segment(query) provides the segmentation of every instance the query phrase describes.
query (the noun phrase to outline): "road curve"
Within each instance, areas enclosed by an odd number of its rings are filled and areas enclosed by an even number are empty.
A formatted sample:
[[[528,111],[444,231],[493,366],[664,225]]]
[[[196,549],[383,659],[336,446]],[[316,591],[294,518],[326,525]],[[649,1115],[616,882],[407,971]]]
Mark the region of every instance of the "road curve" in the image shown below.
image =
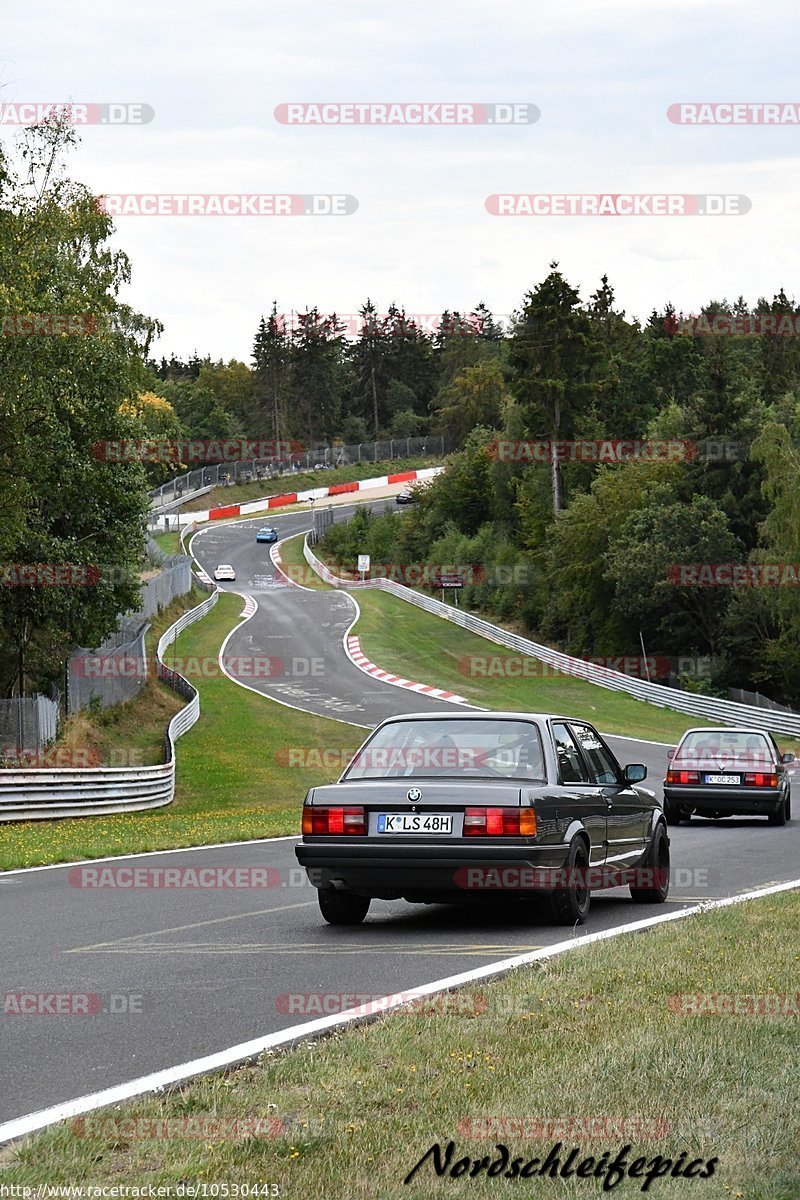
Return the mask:
[[[3,951],[2,1055],[0,1059],[0,1122],[264,1035],[307,1019],[291,998],[320,992],[327,996],[396,992],[563,939],[564,931],[541,923],[531,909],[460,909],[375,902],[365,925],[357,929],[332,928],[320,921],[314,893],[296,864],[293,838],[247,844],[156,853],[106,865],[152,867],[150,879],[157,882],[160,868],[260,868],[267,887],[97,889],[83,886],[71,867],[0,874]],[[326,668],[320,681],[278,678],[257,684],[265,695],[325,715],[369,726],[391,713],[453,707],[376,681],[356,669],[345,656],[341,636],[352,618],[352,607],[343,595],[276,586],[267,548],[254,543],[257,520],[211,527],[195,539],[194,550],[206,570],[222,560],[234,563],[238,577],[232,588],[255,597],[259,612],[230,641],[226,653],[308,658],[321,654]],[[673,877],[668,910],[796,877],[800,821],[780,830],[752,818],[696,822],[672,831]],[[595,895],[587,933],[652,915],[652,907],[633,904],[624,890]],[[43,997],[42,1006],[56,1006],[55,996],[93,995],[90,1015],[47,1012],[30,1016],[10,1010],[8,997]],[[666,763],[664,745],[610,738],[622,761],[645,761],[656,790]],[[283,537],[309,527],[308,513],[269,517]]]
[[[253,679],[245,666],[240,680],[264,695],[307,711],[362,726],[373,726],[389,716],[410,711],[453,711],[453,705],[370,679],[351,662],[344,651],[343,637],[357,615],[357,607],[347,594],[331,590],[316,591],[287,584],[271,563],[269,544],[255,544],[255,531],[265,523],[262,517],[255,520],[205,528],[192,539],[192,553],[210,576],[218,562],[230,562],[237,572],[236,582],[222,586],[253,598],[259,606],[254,616],[230,637],[225,650],[233,678],[237,678],[236,664],[267,657],[284,665],[285,673],[274,678]],[[300,513],[273,521],[282,537],[311,528],[310,513]],[[395,502],[380,501],[374,506],[381,509]],[[346,506],[344,513],[354,512],[355,506]]]

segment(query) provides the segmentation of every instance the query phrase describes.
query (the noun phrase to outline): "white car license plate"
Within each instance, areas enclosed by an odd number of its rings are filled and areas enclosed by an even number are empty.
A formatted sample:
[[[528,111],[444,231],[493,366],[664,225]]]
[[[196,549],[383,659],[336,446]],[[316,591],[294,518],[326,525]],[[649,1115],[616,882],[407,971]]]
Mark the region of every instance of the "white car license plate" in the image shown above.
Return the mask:
[[[452,830],[452,814],[436,814],[378,813],[377,833],[420,834],[450,834]]]
[[[705,777],[706,784],[721,785],[738,785],[740,782],[740,777],[737,775],[707,775]]]

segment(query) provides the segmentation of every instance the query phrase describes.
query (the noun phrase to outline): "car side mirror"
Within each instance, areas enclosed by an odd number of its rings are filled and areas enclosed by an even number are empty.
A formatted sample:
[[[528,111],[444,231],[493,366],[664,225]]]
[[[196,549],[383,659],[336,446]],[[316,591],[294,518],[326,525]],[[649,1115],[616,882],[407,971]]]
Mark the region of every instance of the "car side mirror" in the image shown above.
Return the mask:
[[[667,749],[667,758],[670,762],[674,757],[677,751],[677,747],[671,747]]]
[[[782,754],[780,760],[782,764],[788,764],[796,761],[795,756],[791,751],[786,753]]]
[[[643,781],[647,776],[647,767],[643,764],[629,764],[625,766],[623,774],[627,783],[637,783]]]

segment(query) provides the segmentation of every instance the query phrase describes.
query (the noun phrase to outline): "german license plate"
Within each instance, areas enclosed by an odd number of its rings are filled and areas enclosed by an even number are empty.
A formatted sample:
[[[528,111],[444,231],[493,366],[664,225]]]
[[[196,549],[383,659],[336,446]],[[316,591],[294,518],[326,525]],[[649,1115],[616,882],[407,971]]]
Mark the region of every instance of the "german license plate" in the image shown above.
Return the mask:
[[[740,782],[740,777],[737,775],[711,775],[707,774],[705,777],[706,784],[719,785],[738,785]]]
[[[452,830],[452,814],[436,814],[378,813],[377,833],[418,834],[450,834]]]

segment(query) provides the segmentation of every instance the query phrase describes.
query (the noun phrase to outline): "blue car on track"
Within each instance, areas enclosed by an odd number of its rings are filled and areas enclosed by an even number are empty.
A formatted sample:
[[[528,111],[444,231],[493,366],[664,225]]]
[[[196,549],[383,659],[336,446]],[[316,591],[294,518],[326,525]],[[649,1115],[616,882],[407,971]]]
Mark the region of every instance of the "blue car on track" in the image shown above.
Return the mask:
[[[256,543],[274,543],[278,541],[279,537],[277,531],[271,527],[264,527],[259,530],[256,535]]]

